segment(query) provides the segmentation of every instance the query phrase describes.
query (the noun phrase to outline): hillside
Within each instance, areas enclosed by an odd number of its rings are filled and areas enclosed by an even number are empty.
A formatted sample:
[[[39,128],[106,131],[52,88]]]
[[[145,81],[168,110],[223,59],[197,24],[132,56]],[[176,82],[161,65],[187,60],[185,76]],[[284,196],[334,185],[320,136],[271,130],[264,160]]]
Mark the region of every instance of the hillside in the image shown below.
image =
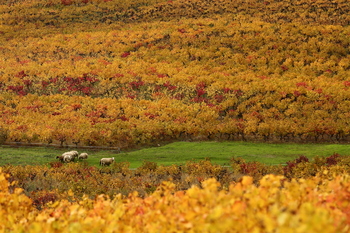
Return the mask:
[[[1,142],[30,142],[103,146],[132,147],[136,145],[154,145],[163,141],[192,140],[254,140],[277,141],[331,141],[344,142],[349,138],[350,128],[350,35],[350,5],[347,0],[334,0],[236,1],[176,0],[172,1],[144,0],[126,2],[122,0],[10,0],[0,5],[0,115]]]

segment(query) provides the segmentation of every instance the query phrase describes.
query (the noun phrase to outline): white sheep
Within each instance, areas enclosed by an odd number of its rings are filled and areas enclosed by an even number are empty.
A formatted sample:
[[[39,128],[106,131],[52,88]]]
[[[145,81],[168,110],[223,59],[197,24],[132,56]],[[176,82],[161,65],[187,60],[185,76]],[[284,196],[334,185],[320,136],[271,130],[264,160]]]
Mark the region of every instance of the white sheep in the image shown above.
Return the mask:
[[[78,157],[78,159],[87,159],[88,158],[88,154],[86,153],[81,153]]]
[[[67,153],[72,153],[74,157],[74,158],[78,158],[79,154],[78,151],[70,151]]]
[[[63,160],[65,162],[70,162],[74,161],[75,157],[74,153],[68,152],[66,152],[62,154]]]
[[[65,155],[64,156],[64,162],[68,162],[66,163],[70,162],[74,162],[74,156],[71,154],[67,154]]]
[[[100,165],[103,166],[108,166],[114,162],[115,161],[114,158],[115,157],[111,158],[102,158],[100,161]]]

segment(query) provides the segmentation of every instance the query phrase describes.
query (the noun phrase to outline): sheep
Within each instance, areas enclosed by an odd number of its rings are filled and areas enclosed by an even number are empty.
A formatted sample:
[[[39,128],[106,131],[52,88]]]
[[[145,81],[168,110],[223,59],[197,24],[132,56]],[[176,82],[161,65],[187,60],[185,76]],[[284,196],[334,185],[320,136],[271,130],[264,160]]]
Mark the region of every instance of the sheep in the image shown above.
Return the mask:
[[[76,156],[74,155],[76,154],[70,151],[68,152],[66,152],[61,155],[63,158],[63,162],[70,162],[74,161]]]
[[[60,162],[64,162],[64,156],[63,155],[59,155],[55,158],[58,159],[60,160]]]
[[[67,154],[69,154],[73,156],[74,158],[74,154],[73,153],[69,151],[70,152],[65,152],[62,154],[63,156]]]
[[[115,161],[114,158],[115,157],[111,158],[102,158],[100,161],[100,165],[103,166],[108,166],[114,162]]]
[[[88,158],[88,154],[86,153],[81,153],[78,157],[78,159],[87,159]]]
[[[73,154],[74,158],[78,158],[79,154],[78,151],[70,151],[66,153],[70,153]]]
[[[77,158],[79,154],[77,151],[68,151],[70,152],[65,152],[61,155],[59,155],[55,158],[59,160],[61,161],[59,162],[71,162],[75,160],[75,158]]]
[[[69,152],[65,152],[61,155],[64,157],[67,157],[67,159],[63,161],[68,162],[75,161],[75,158],[78,158],[79,153],[76,151],[67,151]],[[70,156],[67,156],[68,155]]]
[[[69,163],[67,162],[72,162],[73,161],[74,163],[74,158],[75,160],[74,154],[67,152],[63,154],[62,153],[63,159],[63,161]]]

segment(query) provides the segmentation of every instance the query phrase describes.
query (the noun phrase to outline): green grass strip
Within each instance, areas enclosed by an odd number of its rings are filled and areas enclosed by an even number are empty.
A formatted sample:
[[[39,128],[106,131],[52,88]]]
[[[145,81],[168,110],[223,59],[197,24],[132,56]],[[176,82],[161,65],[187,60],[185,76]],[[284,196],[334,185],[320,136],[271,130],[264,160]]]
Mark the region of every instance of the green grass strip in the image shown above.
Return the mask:
[[[115,162],[122,162],[126,161],[130,162],[130,168],[137,168],[145,161],[155,162],[159,165],[184,164],[188,161],[197,161],[209,158],[213,164],[228,165],[232,157],[241,157],[247,161],[255,161],[270,165],[283,164],[296,158],[303,155],[311,159],[316,156],[329,156],[335,153],[342,155],[348,155],[350,150],[349,146],[344,144],[305,144],[287,143],[279,144],[263,143],[241,142],[176,142],[162,146],[142,149],[134,151],[122,152],[120,153],[114,150],[90,150],[75,149],[79,152],[87,152],[89,155],[88,164],[95,166],[99,166],[99,160],[104,157],[115,157]],[[0,167],[7,164],[18,165],[42,165],[57,161],[56,156],[73,149],[44,147],[18,147],[2,146],[0,149]]]

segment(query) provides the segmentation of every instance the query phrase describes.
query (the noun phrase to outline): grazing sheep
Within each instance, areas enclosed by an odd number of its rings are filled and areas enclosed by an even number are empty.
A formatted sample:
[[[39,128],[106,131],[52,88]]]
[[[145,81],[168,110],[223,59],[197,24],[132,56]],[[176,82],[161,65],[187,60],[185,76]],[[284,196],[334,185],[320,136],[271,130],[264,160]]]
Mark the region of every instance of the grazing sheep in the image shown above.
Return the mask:
[[[67,157],[68,161],[69,160],[68,162],[75,161],[75,158],[78,158],[79,153],[76,151],[70,151],[63,153],[62,156]],[[69,155],[69,159],[67,156],[65,155]]]
[[[55,158],[58,159],[60,160],[60,162],[64,162],[64,156],[63,155],[59,155]]]
[[[87,159],[88,158],[88,154],[86,153],[81,153],[78,157],[78,159]]]
[[[69,152],[66,152],[62,154],[63,160],[65,162],[70,162],[74,161],[75,157],[75,156],[74,154]]]
[[[114,162],[114,157],[112,158],[102,158],[100,161],[100,165],[103,166],[108,166]]]
[[[74,158],[78,158],[79,154],[78,151],[70,151],[67,153],[69,153],[73,154]]]

